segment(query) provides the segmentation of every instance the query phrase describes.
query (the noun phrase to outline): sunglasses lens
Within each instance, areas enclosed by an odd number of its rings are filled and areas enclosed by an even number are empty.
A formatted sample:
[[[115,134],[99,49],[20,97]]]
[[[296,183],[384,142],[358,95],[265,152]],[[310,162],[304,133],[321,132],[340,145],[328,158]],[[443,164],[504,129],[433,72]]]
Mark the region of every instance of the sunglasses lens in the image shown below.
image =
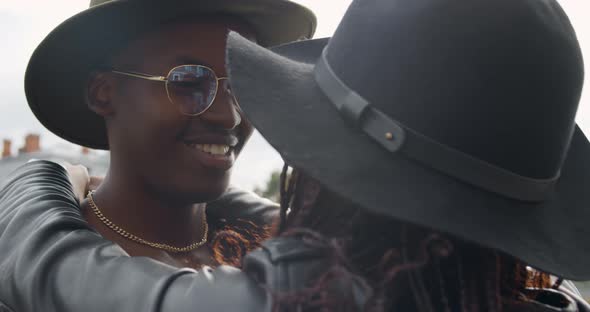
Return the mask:
[[[207,110],[212,103],[215,97],[217,82],[216,76],[213,71],[206,67],[195,65],[188,65],[175,68],[169,73],[167,86],[168,92],[171,101],[180,107],[181,112],[188,115],[197,115]]]

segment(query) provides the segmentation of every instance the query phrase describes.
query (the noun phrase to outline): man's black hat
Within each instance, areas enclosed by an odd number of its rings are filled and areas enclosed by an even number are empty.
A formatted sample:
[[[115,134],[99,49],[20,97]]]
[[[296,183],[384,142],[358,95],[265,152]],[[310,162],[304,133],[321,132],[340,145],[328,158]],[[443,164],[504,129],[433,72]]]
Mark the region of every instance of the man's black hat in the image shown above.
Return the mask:
[[[53,30],[36,49],[29,62],[25,79],[25,89],[29,106],[39,121],[49,130],[55,134],[73,143],[97,149],[109,149],[104,118],[88,109],[86,101],[86,85],[90,73],[98,69],[108,57],[140,34],[159,27],[164,23],[182,19],[197,19],[203,16],[228,15],[240,18],[250,25],[255,32],[258,42],[263,46],[271,46],[312,37],[316,27],[316,17],[309,9],[289,0],[91,0],[90,8],[68,19]],[[198,38],[187,38],[187,40],[198,40]]]

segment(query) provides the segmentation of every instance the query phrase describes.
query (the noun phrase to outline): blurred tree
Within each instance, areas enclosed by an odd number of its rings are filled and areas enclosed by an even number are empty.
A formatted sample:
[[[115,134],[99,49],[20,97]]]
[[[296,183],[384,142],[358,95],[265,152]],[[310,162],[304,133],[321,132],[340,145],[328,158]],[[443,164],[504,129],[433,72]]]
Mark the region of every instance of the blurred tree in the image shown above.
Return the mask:
[[[264,188],[255,187],[254,192],[261,196],[277,202],[279,201],[280,191],[280,171],[273,171],[268,179]]]

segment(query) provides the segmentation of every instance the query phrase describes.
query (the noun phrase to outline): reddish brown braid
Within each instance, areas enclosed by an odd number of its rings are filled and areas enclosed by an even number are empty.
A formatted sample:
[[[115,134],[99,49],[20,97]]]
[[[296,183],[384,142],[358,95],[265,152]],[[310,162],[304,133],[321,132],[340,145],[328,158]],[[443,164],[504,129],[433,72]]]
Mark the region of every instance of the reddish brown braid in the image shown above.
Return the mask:
[[[249,252],[259,247],[263,241],[269,238],[271,231],[270,227],[257,225],[250,221],[241,219],[229,220],[222,219],[220,220],[211,220],[209,235],[211,238],[207,244],[212,253],[214,262],[220,265],[230,265],[236,267],[241,267],[243,257]]]
[[[287,170],[285,166],[282,177],[282,193],[281,208],[283,217],[281,233],[286,236],[295,229],[304,228],[334,242],[331,246],[340,250],[334,258],[334,267],[342,267],[341,262],[346,263],[347,273],[340,269],[339,274],[349,274],[356,277],[361,276],[373,290],[372,295],[366,305],[366,311],[486,311],[501,312],[504,305],[513,301],[524,300],[525,287],[550,287],[549,275],[527,270],[526,265],[510,257],[486,248],[438,233],[434,231],[368,213],[333,193],[322,188],[317,181],[299,172],[298,177],[287,180]],[[326,311],[337,311],[326,305]],[[296,300],[297,296],[287,297]],[[286,219],[288,209],[291,213]]]

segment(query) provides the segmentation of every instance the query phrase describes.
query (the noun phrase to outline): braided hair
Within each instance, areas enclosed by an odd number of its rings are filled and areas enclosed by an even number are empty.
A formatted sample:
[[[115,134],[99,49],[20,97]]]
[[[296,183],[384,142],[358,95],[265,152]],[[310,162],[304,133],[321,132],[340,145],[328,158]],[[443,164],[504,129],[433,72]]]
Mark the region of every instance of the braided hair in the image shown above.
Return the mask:
[[[413,311],[426,312],[445,311],[488,311],[499,312],[512,303],[534,299],[526,289],[530,287],[543,288],[551,287],[550,275],[532,270],[520,261],[502,253],[429,229],[371,213],[325,188],[318,181],[295,169],[290,174],[285,164],[281,177],[281,219],[278,235],[288,235],[310,233],[309,238],[331,241],[331,247],[337,250],[332,266],[347,269],[338,271],[362,279],[371,290],[371,296],[365,304],[365,311]],[[319,306],[320,311],[342,311],[326,306]],[[302,303],[310,303],[310,297],[298,296]]]

